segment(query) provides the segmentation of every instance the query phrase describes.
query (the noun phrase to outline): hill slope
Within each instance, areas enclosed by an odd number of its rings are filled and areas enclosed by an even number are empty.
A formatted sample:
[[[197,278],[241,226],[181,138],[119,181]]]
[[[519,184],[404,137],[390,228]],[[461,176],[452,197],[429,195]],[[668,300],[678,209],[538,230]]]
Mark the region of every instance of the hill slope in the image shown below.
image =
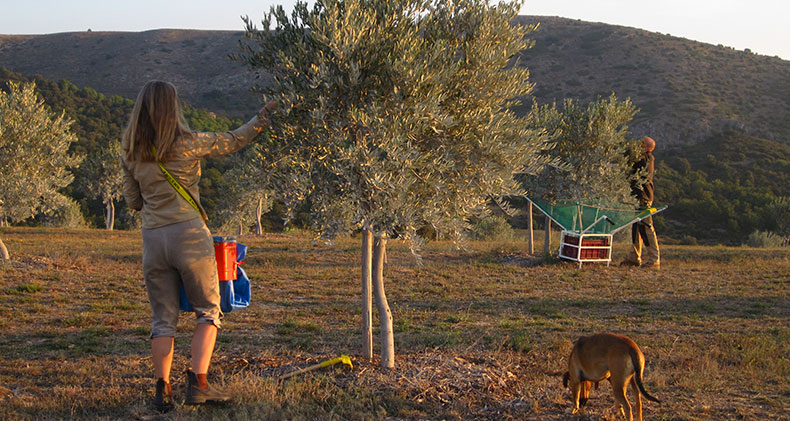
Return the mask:
[[[790,144],[790,61],[763,56],[632,28],[553,17],[520,16],[520,23],[542,23],[534,36],[536,47],[523,53],[521,63],[529,67],[536,86],[533,97],[543,103],[570,97],[586,101],[615,92],[620,98],[630,97],[641,110],[632,126],[634,136],[649,134],[664,144],[687,144],[702,140],[725,128],[735,127],[751,135]],[[175,82],[185,100],[196,106],[236,116],[246,116],[258,103],[247,91],[255,82],[266,84],[266,74],[259,80],[242,66],[228,59],[228,54],[235,52],[243,32],[175,30],[164,29],[135,33],[107,32],[66,33],[32,36],[0,35],[0,65],[24,74],[40,74],[50,79],[67,79],[80,86],[90,86],[102,93],[133,98],[145,81],[156,78]]]
[[[586,101],[615,92],[621,98],[629,97],[641,110],[632,125],[632,131],[636,136],[649,135],[668,144],[686,144],[702,140],[725,128],[736,127],[752,135],[790,144],[790,61],[750,53],[633,28],[550,17],[520,17],[520,23],[540,23],[539,29],[534,33],[535,47],[522,55],[522,62],[531,69],[531,78],[536,84],[534,95],[541,102],[570,97]]]
[[[786,182],[790,171],[790,146],[767,140],[746,135],[736,130],[727,130],[694,145],[681,148],[671,148],[663,153],[656,169],[656,202],[671,205],[657,220],[660,234],[679,239],[692,237],[704,243],[741,244],[754,230],[773,231],[778,227],[767,206],[778,196],[790,196],[790,185]]]
[[[66,79],[79,86],[91,87],[101,93],[134,99],[145,82],[154,79],[171,81],[177,86],[182,97],[192,105],[234,115],[249,115],[257,103],[248,90],[256,77],[240,64],[230,61],[228,54],[237,51],[237,41],[243,36],[242,32],[180,30],[163,29],[143,32],[80,32],[43,35],[0,35],[0,65],[13,71],[27,75],[39,74],[51,80]]]

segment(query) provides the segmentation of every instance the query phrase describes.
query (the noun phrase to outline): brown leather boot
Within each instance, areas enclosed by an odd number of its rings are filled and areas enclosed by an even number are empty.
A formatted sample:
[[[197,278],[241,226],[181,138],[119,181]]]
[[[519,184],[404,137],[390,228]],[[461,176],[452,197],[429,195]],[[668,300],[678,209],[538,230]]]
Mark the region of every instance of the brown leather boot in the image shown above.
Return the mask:
[[[206,403],[226,403],[231,401],[233,399],[231,395],[208,384],[206,380],[202,386],[200,383],[196,374],[188,369],[187,374],[188,380],[187,395],[185,403],[189,405],[194,405]]]

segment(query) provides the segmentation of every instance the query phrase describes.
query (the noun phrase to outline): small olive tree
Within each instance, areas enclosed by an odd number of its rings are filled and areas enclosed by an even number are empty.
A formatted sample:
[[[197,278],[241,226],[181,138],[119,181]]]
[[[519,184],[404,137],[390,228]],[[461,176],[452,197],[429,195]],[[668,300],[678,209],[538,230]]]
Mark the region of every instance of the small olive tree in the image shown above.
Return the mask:
[[[490,3],[484,0],[331,0],[317,3],[312,9],[298,1],[290,18],[281,8],[274,8],[265,17],[259,30],[247,19],[247,43],[239,57],[253,69],[271,73],[275,83],[266,90],[266,99],[278,97],[283,109],[275,118],[268,148],[278,170],[280,196],[291,210],[307,199],[311,205],[312,221],[319,236],[328,239],[359,230],[362,234],[363,355],[372,359],[371,320],[371,286],[377,303],[381,329],[381,366],[394,367],[394,350],[391,313],[384,293],[383,272],[387,238],[407,238],[416,249],[420,242],[416,231],[427,224],[439,232],[459,241],[468,227],[468,217],[485,211],[487,198],[520,192],[513,174],[537,169],[544,160],[538,153],[545,147],[533,128],[509,109],[518,102],[511,99],[529,94],[532,87],[527,69],[514,63],[516,54],[532,46],[526,35],[535,28],[512,25],[521,5],[515,2]]]
[[[224,229],[230,229],[232,225],[238,225],[238,234],[242,236],[244,224],[254,220],[255,228],[254,232],[257,236],[263,234],[262,216],[272,208],[274,193],[271,187],[271,170],[260,143],[255,143],[244,149],[241,153],[229,157],[232,166],[223,175],[226,186],[220,194],[222,206],[217,213],[218,220]]]
[[[619,101],[613,93],[610,97],[592,102],[585,107],[568,98],[564,101],[561,109],[555,104],[540,106],[534,103],[530,113],[532,117],[529,121],[532,128],[545,129],[552,146],[543,153],[555,160],[554,164],[543,167],[539,172],[519,177],[523,187],[531,197],[552,201],[561,200],[597,201],[601,203],[635,205],[637,200],[631,195],[630,185],[635,178],[644,177],[644,172],[634,172],[632,166],[639,157],[639,143],[628,139],[628,124],[633,118],[637,110],[629,100]],[[546,239],[544,243],[544,252],[548,253],[549,249],[551,221],[546,216]]]
[[[74,178],[68,168],[77,166],[82,159],[69,153],[69,147],[77,138],[68,130],[72,121],[67,120],[62,113],[58,115],[52,113],[38,96],[32,83],[20,85],[9,81],[7,91],[0,90],[0,219],[13,223],[20,221],[40,213],[49,213],[65,200],[58,190],[70,184]],[[4,261],[10,258],[6,247],[0,238],[0,256]]]
[[[77,178],[82,191],[91,198],[100,199],[105,207],[105,228],[113,231],[115,220],[115,201],[119,199],[122,193],[122,171],[119,163],[121,151],[120,142],[116,141],[109,141],[106,146],[98,148],[88,155],[82,166],[82,177]]]
[[[571,99],[566,99],[560,109],[554,104],[540,106],[534,103],[531,112],[533,117],[530,121],[532,127],[545,129],[553,146],[544,152],[557,159],[559,165],[548,165],[538,172],[522,178],[522,184],[531,195],[548,200],[602,200],[627,204],[636,204],[636,200],[631,194],[630,186],[633,179],[642,175],[633,173],[632,166],[639,157],[639,142],[628,139],[628,125],[635,115],[637,110],[630,100],[619,101],[613,93],[610,97],[592,102],[585,106],[581,106]]]

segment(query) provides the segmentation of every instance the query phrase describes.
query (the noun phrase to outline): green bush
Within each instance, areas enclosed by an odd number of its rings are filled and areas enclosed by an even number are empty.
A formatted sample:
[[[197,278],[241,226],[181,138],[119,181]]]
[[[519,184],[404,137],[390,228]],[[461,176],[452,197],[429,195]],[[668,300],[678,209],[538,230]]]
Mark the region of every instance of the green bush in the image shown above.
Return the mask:
[[[776,234],[771,232],[755,231],[749,235],[746,243],[748,246],[760,248],[772,248],[781,247],[783,244],[783,238]]]
[[[48,214],[41,217],[41,221],[44,226],[49,226],[67,228],[83,228],[89,226],[77,202],[71,198],[63,196],[57,199],[57,203],[55,209]]]
[[[515,240],[515,233],[512,227],[508,222],[507,219],[501,216],[492,216],[480,220],[473,225],[470,235],[473,240],[492,241],[509,242]]]
[[[685,245],[697,245],[698,243],[696,237],[689,235],[684,235],[680,240],[680,244]]]

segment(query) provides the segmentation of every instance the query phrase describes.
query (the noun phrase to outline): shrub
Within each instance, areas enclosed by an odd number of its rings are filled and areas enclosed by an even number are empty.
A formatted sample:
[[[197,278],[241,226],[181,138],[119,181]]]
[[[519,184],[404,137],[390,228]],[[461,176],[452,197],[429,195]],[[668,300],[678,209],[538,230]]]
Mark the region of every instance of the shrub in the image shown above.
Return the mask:
[[[492,216],[480,220],[473,225],[470,235],[471,238],[476,240],[508,242],[513,241],[515,237],[515,233],[512,227],[508,222],[507,219],[501,216]]]
[[[776,234],[771,232],[755,231],[749,235],[746,245],[759,248],[770,248],[781,247],[783,244],[783,238]]]
[[[142,222],[140,212],[131,209],[127,207],[123,207],[117,216],[116,221],[116,229],[137,230],[142,227]]]
[[[698,243],[696,237],[687,234],[683,236],[680,240],[680,244],[685,245],[697,245]]]
[[[68,197],[58,197],[55,209],[48,214],[41,217],[41,221],[44,226],[49,226],[67,228],[83,228],[89,226],[80,208],[80,205],[74,200]]]

